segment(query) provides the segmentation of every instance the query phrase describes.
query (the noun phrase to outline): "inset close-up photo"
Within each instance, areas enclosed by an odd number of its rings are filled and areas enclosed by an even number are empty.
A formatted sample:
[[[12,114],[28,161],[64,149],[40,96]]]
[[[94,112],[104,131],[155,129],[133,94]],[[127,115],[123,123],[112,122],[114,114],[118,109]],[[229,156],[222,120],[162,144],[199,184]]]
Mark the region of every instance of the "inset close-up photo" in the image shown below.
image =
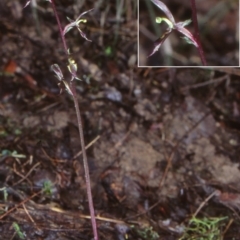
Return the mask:
[[[169,1],[165,0],[139,0],[138,25],[138,67],[151,66],[235,66],[239,66],[239,0],[230,1],[220,0],[173,0]]]

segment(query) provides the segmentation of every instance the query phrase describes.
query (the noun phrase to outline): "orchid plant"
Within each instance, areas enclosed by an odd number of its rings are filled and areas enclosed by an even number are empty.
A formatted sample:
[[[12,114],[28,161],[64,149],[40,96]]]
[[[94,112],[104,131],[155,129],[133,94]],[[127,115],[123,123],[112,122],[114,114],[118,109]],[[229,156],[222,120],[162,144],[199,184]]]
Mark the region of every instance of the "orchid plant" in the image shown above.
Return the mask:
[[[63,89],[67,91],[72,98],[74,102],[78,125],[80,142],[82,150],[84,170],[85,172],[85,177],[89,207],[94,238],[94,240],[99,240],[98,236],[96,220],[95,213],[92,196],[90,178],[89,169],[86,152],[85,148],[85,144],[83,130],[82,122],[80,112],[77,95],[76,91],[75,80],[82,80],[77,77],[77,71],[78,67],[76,62],[71,56],[70,51],[67,46],[65,36],[72,28],[76,27],[82,37],[86,40],[92,42],[86,37],[85,33],[80,29],[79,23],[85,23],[88,21],[81,17],[93,9],[84,12],[78,16],[76,20],[67,19],[71,22],[63,29],[57,12],[55,4],[55,0],[45,0],[51,3],[53,10],[54,14],[57,21],[59,30],[63,45],[64,51],[67,56],[68,62],[67,68],[71,75],[71,78],[68,80],[65,79],[61,70],[58,64],[52,64],[51,69],[55,74],[59,81],[60,93]],[[31,2],[31,0],[29,0],[24,7],[27,7]]]
[[[154,4],[164,12],[167,17],[168,18],[162,17],[156,17],[156,20],[155,20],[157,24],[162,24],[160,23],[165,22],[168,26],[168,27],[162,36],[155,41],[155,46],[149,57],[156,53],[164,42],[173,31],[177,31],[185,36],[183,37],[189,44],[193,44],[197,49],[202,51],[201,45],[199,40],[195,38],[195,37],[188,29],[184,28],[191,23],[191,19],[181,22],[176,22],[172,14],[168,8],[164,3],[159,0],[151,0]],[[205,58],[203,62],[203,60],[201,61],[205,64]],[[201,58],[202,60],[202,57],[200,53]]]

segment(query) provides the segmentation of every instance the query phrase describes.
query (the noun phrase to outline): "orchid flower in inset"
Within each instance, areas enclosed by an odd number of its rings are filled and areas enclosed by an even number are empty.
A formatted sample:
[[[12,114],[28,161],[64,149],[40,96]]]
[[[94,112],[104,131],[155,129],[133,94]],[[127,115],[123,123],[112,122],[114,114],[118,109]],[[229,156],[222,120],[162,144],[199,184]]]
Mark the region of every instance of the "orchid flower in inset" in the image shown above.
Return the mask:
[[[168,26],[168,27],[165,33],[159,38],[155,41],[155,46],[152,52],[148,57],[152,56],[153,54],[157,52],[163,43],[173,30],[177,31],[183,34],[188,43],[190,43],[197,47],[198,47],[198,44],[191,32],[186,29],[185,26],[189,24],[191,21],[192,20],[187,20],[183,22],[180,22],[176,23],[174,18],[170,11],[164,3],[159,0],[151,0],[152,2],[166,14],[167,18],[157,17],[155,21],[156,21],[157,24],[159,24],[164,21]]]
[[[70,22],[71,23],[67,25],[64,29],[63,33],[64,35],[68,32],[74,27],[76,27],[78,30],[81,36],[88,41],[92,41],[88,39],[83,31],[80,29],[79,25],[82,21],[82,23],[86,23],[88,21],[85,19],[81,19],[82,16],[89,12],[93,10],[94,9],[90,9],[90,10],[84,12],[80,14],[76,20],[75,21],[70,19],[71,18],[67,18]]]

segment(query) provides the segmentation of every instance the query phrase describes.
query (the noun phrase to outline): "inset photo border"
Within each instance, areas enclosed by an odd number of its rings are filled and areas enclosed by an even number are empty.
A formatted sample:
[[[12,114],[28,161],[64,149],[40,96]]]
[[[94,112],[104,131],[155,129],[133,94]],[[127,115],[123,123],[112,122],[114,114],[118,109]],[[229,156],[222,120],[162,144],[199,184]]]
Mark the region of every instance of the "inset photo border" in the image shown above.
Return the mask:
[[[223,66],[230,67],[239,67],[239,0],[233,0],[229,1],[223,0],[154,0],[138,0],[138,67],[194,67],[198,66],[217,67]]]

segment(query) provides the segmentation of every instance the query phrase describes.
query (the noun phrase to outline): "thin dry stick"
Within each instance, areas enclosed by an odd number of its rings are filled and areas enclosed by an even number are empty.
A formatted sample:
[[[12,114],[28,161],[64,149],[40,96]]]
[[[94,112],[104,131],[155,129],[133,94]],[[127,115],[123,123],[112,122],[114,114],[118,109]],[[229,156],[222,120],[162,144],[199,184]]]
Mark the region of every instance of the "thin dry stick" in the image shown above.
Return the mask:
[[[240,70],[237,68],[209,68],[212,70],[223,72],[228,73],[226,74],[231,74],[235,75],[240,76]],[[236,80],[240,80],[238,77]]]
[[[227,80],[228,79],[228,75],[224,75],[224,76],[214,79],[201,83],[191,85],[184,87],[181,88],[180,91],[184,91],[190,89],[196,88],[203,87],[207,85],[221,82],[224,80]]]
[[[212,197],[214,197],[218,191],[217,189],[216,191],[215,191],[206,198],[200,205],[196,211],[193,215],[192,218],[195,218],[200,211]]]
[[[29,171],[24,177],[21,173],[20,175],[15,169],[14,172],[22,177],[22,179],[21,179],[17,182],[12,185],[15,186],[19,184],[23,181],[28,178],[28,177],[31,173],[37,166],[41,164],[40,162],[37,162]]]
[[[162,187],[164,183],[168,172],[171,166],[173,157],[174,157],[175,152],[182,140],[192,131],[197,127],[199,123],[205,119],[209,114],[210,113],[206,113],[203,117],[190,128],[178,141],[175,145],[172,152],[170,156],[167,160],[167,165],[165,169],[162,177],[159,184],[159,188],[161,188]],[[128,219],[138,217],[144,214],[145,214],[157,206],[162,200],[161,198],[160,200],[159,200],[151,206],[145,211],[143,212],[128,218]]]
[[[42,190],[38,192],[27,198],[18,204],[14,206],[14,207],[10,209],[5,213],[0,216],[0,220],[7,216],[8,215],[20,206],[33,198],[42,192]]]
[[[31,181],[28,179],[26,178],[28,177],[26,177],[17,171],[16,168],[15,163],[14,165],[13,172],[17,175],[21,177],[20,181],[21,180],[22,182],[25,178],[26,180],[29,184],[30,185],[31,185]],[[14,183],[13,186],[15,185]]]
[[[53,207],[51,206],[47,209],[52,211],[55,212],[65,214],[70,214],[71,216],[75,215],[74,216],[84,219],[90,219],[91,217],[92,216],[76,213],[72,214],[74,213],[64,210],[63,210],[57,207]],[[126,224],[126,222],[121,220],[110,218],[103,217],[99,216],[96,216],[96,219],[103,221],[115,223],[122,224]]]
[[[168,157],[168,162],[163,175],[160,181],[160,182],[159,186],[162,187],[163,185],[168,172],[171,166],[173,157],[174,157],[175,151],[178,147],[184,138],[200,124],[210,113],[211,112],[208,112],[187,131],[177,142],[174,147],[172,152],[169,158]]]
[[[99,135],[89,143],[85,148],[85,150],[86,150],[91,147],[94,143],[100,139],[100,136]],[[82,155],[82,150],[79,152],[75,155],[74,155],[73,159],[75,159],[81,155]]]
[[[33,219],[29,213],[29,212],[24,203],[22,205],[24,209],[26,214],[30,220],[34,225],[36,225],[35,221]]]
[[[225,229],[222,234],[223,238],[224,236],[227,232],[234,221],[233,217],[232,219],[230,219],[226,227],[225,228]]]

